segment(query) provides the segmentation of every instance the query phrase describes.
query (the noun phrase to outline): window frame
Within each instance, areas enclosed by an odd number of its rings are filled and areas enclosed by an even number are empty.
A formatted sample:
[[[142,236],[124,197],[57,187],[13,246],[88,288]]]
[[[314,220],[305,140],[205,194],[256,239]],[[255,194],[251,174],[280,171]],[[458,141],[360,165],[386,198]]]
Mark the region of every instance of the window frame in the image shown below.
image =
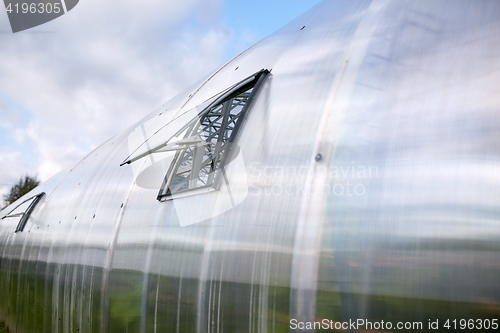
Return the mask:
[[[45,191],[38,194],[30,197],[14,207],[9,213],[1,219],[16,217],[22,216],[21,217],[16,228],[15,233],[23,231],[26,225],[28,220],[34,209],[40,201],[45,194]],[[16,210],[16,209],[32,199],[32,201],[25,211],[14,214],[10,214]]]
[[[234,153],[236,145],[234,143],[237,138],[241,127],[255,98],[267,76],[269,75],[270,71],[266,69],[262,69],[222,92],[220,97],[215,100],[206,107],[199,113],[198,117],[184,126],[178,132],[179,134],[188,129],[196,121],[200,121],[212,110],[216,107],[249,90],[252,89],[248,98],[239,114],[229,137],[224,143],[224,151],[221,156],[218,168],[214,169],[213,181],[209,184],[202,186],[171,193],[170,188],[177,171],[179,167],[180,159],[183,155],[185,150],[177,152],[164,178],[157,197],[158,201],[166,201],[181,197],[194,195],[218,190],[224,170],[224,166],[231,161],[230,156]]]

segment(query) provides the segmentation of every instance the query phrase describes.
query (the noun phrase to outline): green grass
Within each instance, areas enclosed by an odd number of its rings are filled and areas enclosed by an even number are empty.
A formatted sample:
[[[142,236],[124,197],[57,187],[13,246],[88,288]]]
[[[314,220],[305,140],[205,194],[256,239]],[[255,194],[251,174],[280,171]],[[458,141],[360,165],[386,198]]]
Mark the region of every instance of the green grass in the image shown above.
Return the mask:
[[[0,322],[0,333],[8,333],[10,332],[9,328],[5,325],[5,322],[1,321]]]

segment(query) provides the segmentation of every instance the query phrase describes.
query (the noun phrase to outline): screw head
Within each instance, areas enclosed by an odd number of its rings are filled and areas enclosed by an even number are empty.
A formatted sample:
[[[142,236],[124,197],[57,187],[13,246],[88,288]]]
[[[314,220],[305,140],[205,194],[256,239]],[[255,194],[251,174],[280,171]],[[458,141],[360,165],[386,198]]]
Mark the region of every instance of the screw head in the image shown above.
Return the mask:
[[[321,161],[322,157],[322,155],[318,153],[315,158],[316,162],[317,162]]]

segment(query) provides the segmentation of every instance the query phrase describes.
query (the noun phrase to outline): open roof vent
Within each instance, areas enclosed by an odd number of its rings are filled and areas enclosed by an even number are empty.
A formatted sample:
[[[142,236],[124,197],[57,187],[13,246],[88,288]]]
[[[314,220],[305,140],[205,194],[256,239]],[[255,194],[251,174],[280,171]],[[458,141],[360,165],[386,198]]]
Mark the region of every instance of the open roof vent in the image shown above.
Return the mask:
[[[18,224],[16,228],[15,232],[22,232],[29,218],[35,207],[39,202],[45,193],[42,192],[25,200],[18,205],[5,216],[1,219],[12,218],[18,218]]]
[[[200,113],[198,117],[194,119],[181,129],[176,136],[177,140],[169,143],[157,151],[161,152],[178,150],[165,177],[163,184],[158,195],[158,200],[166,199],[175,194],[187,193],[191,194],[207,192],[218,188],[221,177],[225,176],[224,166],[237,156],[239,148],[233,144],[248,110],[256,94],[269,71],[264,70],[238,83],[230,90]]]

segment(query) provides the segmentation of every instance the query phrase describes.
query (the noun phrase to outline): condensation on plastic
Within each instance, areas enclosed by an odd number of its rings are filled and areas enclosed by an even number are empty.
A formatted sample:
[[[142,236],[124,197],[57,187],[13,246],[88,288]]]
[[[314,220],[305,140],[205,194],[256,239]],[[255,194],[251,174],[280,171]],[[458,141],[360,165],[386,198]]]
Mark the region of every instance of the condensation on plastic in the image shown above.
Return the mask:
[[[359,319],[375,321],[422,321],[452,318],[500,318],[500,140],[500,3],[496,1],[342,1],[324,2],[236,57],[212,76],[208,76],[119,135],[107,141],[70,170],[61,173],[28,194],[46,193],[31,215],[23,232],[14,233],[17,224],[0,219],[0,318],[15,332],[288,332],[290,319],[309,321],[327,319],[337,322]],[[229,87],[263,68],[272,70],[249,111],[238,138],[242,161],[228,166],[229,188],[224,181],[218,191],[159,202],[157,198],[158,171],[148,176],[149,159],[119,166],[152,134],[169,121],[197,107]],[[210,210],[222,204],[231,189],[238,199],[228,211],[218,214]],[[186,217],[198,223],[182,223]]]

